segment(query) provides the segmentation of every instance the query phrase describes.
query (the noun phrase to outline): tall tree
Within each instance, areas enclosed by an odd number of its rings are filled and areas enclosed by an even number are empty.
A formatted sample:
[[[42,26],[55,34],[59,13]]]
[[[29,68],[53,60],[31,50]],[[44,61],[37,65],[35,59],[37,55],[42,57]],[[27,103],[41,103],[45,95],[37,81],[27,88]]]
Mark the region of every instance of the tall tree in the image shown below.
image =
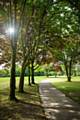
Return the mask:
[[[11,0],[10,3],[10,14],[11,20],[10,21],[13,26],[14,26],[15,32],[12,37],[11,45],[12,47],[12,63],[11,72],[10,87],[10,100],[15,100],[16,99],[15,96],[15,71],[16,67],[15,69],[16,65],[15,62],[16,64],[16,57],[17,43],[19,30],[21,26],[22,18],[22,14],[23,16],[25,6],[26,0],[25,0],[22,2],[21,0],[22,6],[20,9],[20,13],[18,13],[18,6],[20,5],[19,2],[14,0],[13,3]],[[12,8],[13,6],[13,10]]]
[[[17,11],[17,2],[16,1],[12,2],[10,0],[10,7],[9,5],[10,9],[9,8],[10,15],[9,13],[10,17],[9,15],[10,22],[9,20],[10,24],[9,22],[10,26],[10,27],[14,27],[11,29],[15,29],[15,33],[11,34],[11,31],[8,32],[10,32],[11,46],[12,52],[11,56],[12,60],[11,63],[12,67],[11,65],[11,71],[10,84],[10,100],[16,100],[15,95],[15,66],[16,68],[15,64],[16,60],[16,56],[17,42],[17,30],[16,32],[17,28],[16,26],[17,26],[16,22],[17,23],[16,19],[17,15],[16,13]],[[14,11],[12,11],[12,7],[14,7]],[[13,13],[14,17],[13,19],[12,15]]]
[[[76,15],[76,11],[73,10],[75,9],[71,9],[70,4],[66,3],[68,2],[62,2],[62,1],[60,2],[54,6],[51,7],[46,18],[45,33],[46,34],[45,37],[44,42],[48,48],[52,53],[54,57],[56,56],[59,60],[59,57],[62,57],[58,55],[63,52],[60,51],[64,51],[66,48],[66,53],[64,53],[68,56],[67,57],[65,61],[64,59],[65,63],[66,72],[68,79],[69,82],[71,79],[71,72],[72,64],[74,57],[72,57],[72,53],[73,55],[75,51],[77,52],[75,48],[73,51],[73,46],[76,45],[78,45],[79,43],[78,41],[78,44],[76,42],[76,38],[73,41],[73,37],[69,37],[71,36],[75,36],[74,34],[76,33],[76,37],[77,36],[78,36],[79,27],[78,16]],[[64,56],[63,53],[62,56]],[[69,42],[68,40],[69,38]],[[73,43],[75,44],[72,44]],[[59,54],[56,54],[57,53]]]
[[[13,29],[17,30],[16,29],[16,11],[17,3],[14,1],[5,1],[7,2],[2,1],[3,4],[2,5],[5,12],[6,10],[6,15],[7,13],[6,17],[7,15],[6,22],[8,22],[9,27],[8,25],[9,29],[8,30],[9,39],[11,40],[11,51],[12,49],[11,54],[11,59],[12,57],[11,65],[12,63],[11,70],[10,85],[10,100],[15,100],[16,99],[15,96],[15,66],[16,52],[16,47],[17,45],[16,42],[17,44],[16,39],[16,35],[14,35],[14,30]],[[13,27],[15,28],[12,28]]]
[[[27,19],[27,23],[28,23],[27,25],[25,20],[24,24],[25,22],[25,29],[24,27],[25,31],[25,38],[23,37],[22,39],[23,43],[22,41],[23,54],[24,58],[23,63],[24,61],[26,66],[26,63],[28,60],[31,65],[32,63],[32,73],[31,71],[32,75],[31,73],[32,77],[32,83],[34,83],[34,61],[36,57],[36,53],[39,45],[40,44],[40,40],[39,38],[41,30],[39,29],[43,26],[41,26],[42,23],[40,22],[43,22],[43,19],[46,13],[46,9],[48,8],[45,8],[51,4],[51,3],[48,2],[50,1],[45,1],[45,2],[38,0],[40,1],[32,1],[34,2],[30,1],[27,1],[27,6],[26,11],[27,11],[29,12],[25,12],[25,15]],[[21,91],[25,91],[23,89],[23,87],[20,87],[21,86],[24,86],[24,84],[22,84],[24,80],[24,73],[23,76],[22,74],[23,78],[20,78],[20,82],[19,84],[19,89],[20,93]],[[24,72],[25,74],[25,69]]]
[[[18,0],[14,1],[16,0],[5,1],[4,3],[4,0],[2,2],[3,4],[2,5],[4,9],[4,11],[6,11],[7,16],[6,20],[8,24],[7,24],[6,28],[7,26],[8,30],[7,33],[11,42],[11,70],[10,85],[10,100],[16,100],[15,93],[15,77],[16,63],[16,57],[17,43],[18,38],[20,29],[21,28],[22,16],[24,12],[24,8],[26,0],[22,1],[22,0],[19,2]]]

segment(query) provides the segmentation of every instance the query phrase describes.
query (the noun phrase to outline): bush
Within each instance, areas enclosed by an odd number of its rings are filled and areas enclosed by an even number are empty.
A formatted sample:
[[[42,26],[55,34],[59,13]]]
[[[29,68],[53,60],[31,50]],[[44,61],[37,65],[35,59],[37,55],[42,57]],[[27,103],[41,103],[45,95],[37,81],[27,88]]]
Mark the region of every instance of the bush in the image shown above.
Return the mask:
[[[10,76],[9,75],[9,70],[5,69],[1,69],[3,70],[0,70],[0,77]]]

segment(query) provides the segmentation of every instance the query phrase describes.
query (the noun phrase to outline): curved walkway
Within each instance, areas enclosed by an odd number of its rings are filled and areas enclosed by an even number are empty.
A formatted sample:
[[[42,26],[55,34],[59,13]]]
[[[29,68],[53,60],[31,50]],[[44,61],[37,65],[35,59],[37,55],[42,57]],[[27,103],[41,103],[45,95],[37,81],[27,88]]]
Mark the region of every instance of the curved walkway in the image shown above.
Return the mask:
[[[48,80],[44,80],[41,84],[40,82],[39,89],[41,98],[43,107],[44,107],[45,114],[47,119],[50,120],[80,120],[80,105],[74,102],[69,98],[67,97],[61,92],[51,85]]]

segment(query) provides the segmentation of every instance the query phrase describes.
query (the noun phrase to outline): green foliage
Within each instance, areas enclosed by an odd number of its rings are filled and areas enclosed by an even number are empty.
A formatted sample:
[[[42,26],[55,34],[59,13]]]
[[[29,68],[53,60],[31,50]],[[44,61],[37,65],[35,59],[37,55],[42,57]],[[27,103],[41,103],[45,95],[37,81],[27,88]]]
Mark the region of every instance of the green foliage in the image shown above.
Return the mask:
[[[5,11],[0,8],[0,17],[5,17],[6,15]]]
[[[53,37],[56,33],[57,34],[61,36],[66,36],[73,33],[75,32],[73,31],[78,32],[78,17],[73,13],[75,13],[71,8],[66,2],[61,2],[57,4],[53,4],[53,7],[52,5],[49,11],[48,11],[47,15],[46,19],[47,17],[46,21],[47,21],[46,25],[48,28],[48,32],[49,30],[52,34],[53,32]]]
[[[17,65],[16,68],[16,76],[20,76],[21,71],[21,67]]]
[[[9,70],[5,69],[1,69],[3,70],[0,70],[0,77],[3,76],[4,77],[5,76],[9,76]]]

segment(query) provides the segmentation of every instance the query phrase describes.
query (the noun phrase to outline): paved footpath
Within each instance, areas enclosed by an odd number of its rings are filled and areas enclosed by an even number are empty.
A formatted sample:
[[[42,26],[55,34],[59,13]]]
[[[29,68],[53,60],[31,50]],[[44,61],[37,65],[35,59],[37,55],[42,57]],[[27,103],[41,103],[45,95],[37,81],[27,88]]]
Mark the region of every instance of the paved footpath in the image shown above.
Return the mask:
[[[80,120],[80,105],[74,102],[69,98],[67,97],[61,92],[51,85],[48,80],[44,80],[41,84],[40,82],[39,89],[40,93],[42,102],[44,109],[46,117],[48,120]]]

